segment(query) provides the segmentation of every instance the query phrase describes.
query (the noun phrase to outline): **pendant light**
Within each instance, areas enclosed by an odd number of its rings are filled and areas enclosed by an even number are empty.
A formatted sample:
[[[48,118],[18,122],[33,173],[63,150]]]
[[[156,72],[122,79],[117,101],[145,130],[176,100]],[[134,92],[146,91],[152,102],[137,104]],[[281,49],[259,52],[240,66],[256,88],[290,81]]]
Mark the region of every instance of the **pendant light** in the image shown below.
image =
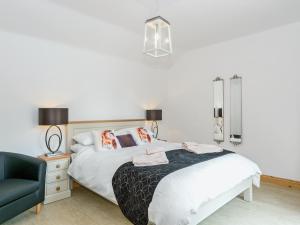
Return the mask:
[[[146,20],[145,25],[144,49],[144,53],[150,56],[155,57],[161,57],[169,55],[172,53],[172,44],[171,35],[170,24],[167,20],[160,16],[158,16],[153,18]]]

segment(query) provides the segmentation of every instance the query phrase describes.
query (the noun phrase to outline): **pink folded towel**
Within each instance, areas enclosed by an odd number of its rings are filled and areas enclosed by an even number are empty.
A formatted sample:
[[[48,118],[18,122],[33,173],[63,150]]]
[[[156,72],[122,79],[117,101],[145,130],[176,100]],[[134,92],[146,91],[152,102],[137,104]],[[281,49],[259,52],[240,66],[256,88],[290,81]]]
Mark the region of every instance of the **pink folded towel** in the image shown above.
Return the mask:
[[[220,147],[215,145],[201,144],[200,144],[193,142],[183,142],[182,145],[185,150],[198,154],[202,154],[209,153],[219,152],[223,151],[223,148]]]
[[[147,148],[146,150],[146,154],[149,155],[156,153],[163,152],[164,152],[167,150],[163,147],[155,147],[151,148]]]
[[[133,158],[133,162],[134,166],[151,166],[164,164],[168,164],[169,162],[169,161],[165,153],[166,152],[160,152],[156,153],[149,155],[134,156]]]

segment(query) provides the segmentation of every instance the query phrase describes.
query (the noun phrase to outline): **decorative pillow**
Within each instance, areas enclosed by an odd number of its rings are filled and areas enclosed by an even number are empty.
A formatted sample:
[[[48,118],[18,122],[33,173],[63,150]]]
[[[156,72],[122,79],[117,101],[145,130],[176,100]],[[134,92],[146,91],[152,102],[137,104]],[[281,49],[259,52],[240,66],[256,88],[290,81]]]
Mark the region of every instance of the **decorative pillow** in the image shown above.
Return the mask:
[[[153,137],[152,141],[155,139],[154,134],[150,128],[146,127],[143,128],[146,129],[148,133],[151,137],[152,139]]]
[[[147,130],[148,129],[142,128],[144,127],[140,127],[136,129],[136,130],[141,142],[144,143],[151,143],[152,141],[152,140],[151,136]]]
[[[118,143],[116,138],[113,132],[114,131],[108,130],[104,130],[106,131],[103,131],[101,135],[102,141],[102,147],[109,149],[117,149],[118,147]]]
[[[93,145],[94,143],[94,141],[93,136],[91,132],[83,132],[85,133],[80,133],[74,136],[73,139],[74,140],[79,144],[87,146],[88,145]]]
[[[121,129],[115,132],[116,136],[124,135],[127,134],[131,134],[134,140],[137,145],[143,145],[149,143],[151,143],[155,142],[156,140],[153,136],[153,134],[148,128],[144,127],[130,127],[132,128],[127,128]],[[147,132],[149,136],[146,139],[147,141],[142,141],[138,132],[138,129],[141,129],[145,131],[143,133]],[[148,142],[149,139],[151,141],[149,142]],[[150,139],[149,138],[150,136]]]
[[[114,150],[120,148],[120,145],[117,138],[112,130],[106,130],[102,131],[93,131],[93,135],[94,135],[96,149],[99,151],[100,150]]]
[[[122,148],[130,147],[135,146],[137,145],[135,141],[134,140],[133,136],[130,134],[126,134],[122,135],[116,136]]]

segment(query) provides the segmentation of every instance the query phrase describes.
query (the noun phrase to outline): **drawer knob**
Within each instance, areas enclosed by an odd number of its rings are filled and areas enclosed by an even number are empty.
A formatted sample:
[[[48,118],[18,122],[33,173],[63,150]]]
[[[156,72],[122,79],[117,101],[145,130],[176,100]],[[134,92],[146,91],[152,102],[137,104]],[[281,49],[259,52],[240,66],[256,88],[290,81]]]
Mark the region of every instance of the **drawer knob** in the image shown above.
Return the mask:
[[[60,191],[60,187],[58,187],[60,186],[56,187],[56,190],[57,192]]]
[[[57,177],[56,175],[56,180],[62,179],[61,178],[61,176],[59,174]]]
[[[58,163],[56,166],[57,169],[61,167],[60,166]]]

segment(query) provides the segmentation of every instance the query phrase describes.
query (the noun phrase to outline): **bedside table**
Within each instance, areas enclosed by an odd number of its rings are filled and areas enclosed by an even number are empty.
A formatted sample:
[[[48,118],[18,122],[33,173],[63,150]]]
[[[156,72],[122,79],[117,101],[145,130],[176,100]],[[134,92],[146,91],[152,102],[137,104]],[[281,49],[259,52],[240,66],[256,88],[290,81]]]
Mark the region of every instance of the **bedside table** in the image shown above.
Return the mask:
[[[64,154],[53,157],[41,156],[39,158],[45,161],[46,161],[47,165],[45,191],[45,197],[44,204],[46,204],[60,200],[64,199],[65,198],[71,197],[70,183],[70,179],[67,173],[68,168],[70,164],[70,154],[66,153],[64,153]]]

